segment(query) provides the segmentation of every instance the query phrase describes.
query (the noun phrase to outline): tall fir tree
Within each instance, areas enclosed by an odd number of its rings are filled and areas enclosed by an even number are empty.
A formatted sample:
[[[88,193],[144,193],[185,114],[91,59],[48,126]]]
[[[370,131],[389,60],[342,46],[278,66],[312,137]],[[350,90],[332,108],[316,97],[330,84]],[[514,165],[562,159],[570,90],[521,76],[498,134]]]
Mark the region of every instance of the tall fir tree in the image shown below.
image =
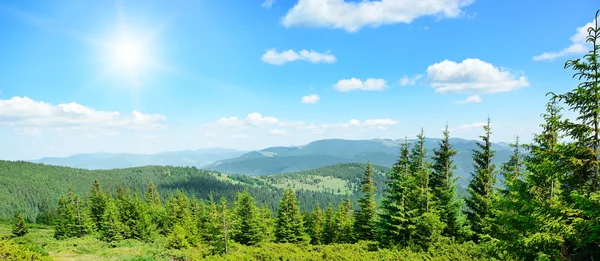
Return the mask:
[[[312,221],[310,224],[310,230],[311,244],[318,245],[322,244],[323,235],[324,229],[324,214],[320,207],[318,202],[317,202],[312,214]]]
[[[574,78],[578,78],[581,81],[576,88],[563,94],[553,95],[552,99],[555,99],[565,104],[575,115],[574,121],[567,119],[561,122],[560,129],[566,133],[574,141],[573,146],[581,148],[580,153],[569,155],[572,161],[578,161],[580,169],[572,174],[569,181],[570,190],[579,190],[584,193],[594,192],[598,191],[598,185],[600,158],[600,109],[600,63],[599,59],[600,45],[600,30],[598,26],[598,11],[593,26],[586,28],[588,35],[585,40],[592,46],[591,50],[580,59],[568,60],[565,64],[565,69],[570,68],[575,71]]]
[[[167,224],[167,216],[166,211],[162,203],[161,197],[157,189],[155,183],[149,182],[146,194],[146,199],[147,209],[148,215],[150,218],[151,223],[155,225],[158,230],[158,232],[162,234],[166,234],[168,229]]]
[[[262,218],[256,205],[255,200],[249,193],[247,189],[242,193],[238,193],[233,214],[235,218],[233,226],[233,230],[231,235],[232,239],[239,243],[246,245],[255,245],[262,241],[263,237],[261,226]]]
[[[102,217],[106,206],[106,198],[100,185],[98,181],[94,180],[92,187],[91,194],[89,201],[90,215],[94,223],[96,228],[99,229],[101,225],[102,221]]]
[[[276,223],[275,224],[275,234],[276,242],[281,243],[302,243],[309,240],[305,231],[303,218],[300,212],[300,208],[294,191],[290,186],[285,191],[279,205]]]
[[[354,217],[351,202],[348,195],[346,195],[346,199],[340,204],[339,203],[338,209],[335,214],[336,233],[336,237],[334,239],[334,243],[354,243],[354,230],[353,232],[354,224]]]
[[[261,222],[261,230],[263,234],[263,241],[266,242],[272,242],[274,239],[274,221],[273,219],[271,210],[265,205],[263,205],[260,210]]]
[[[28,226],[23,215],[19,212],[18,211],[15,215],[13,227],[12,231],[12,235],[16,237],[20,237],[24,236],[29,233]]]
[[[478,241],[484,236],[490,234],[490,225],[489,220],[495,193],[496,172],[495,165],[492,161],[495,152],[492,148],[490,138],[491,134],[490,123],[490,119],[488,118],[487,124],[483,126],[485,135],[480,136],[483,142],[477,144],[479,150],[474,150],[473,159],[474,173],[472,173],[472,178],[467,189],[470,195],[466,200],[466,205],[468,208],[465,212],[471,229],[474,233],[473,240]]]
[[[406,229],[406,224],[408,220],[405,213],[409,192],[407,186],[407,181],[410,175],[410,165],[409,150],[410,146],[407,137],[400,147],[400,156],[398,160],[393,166],[388,176],[386,183],[386,187],[384,191],[378,225],[379,233],[379,240],[382,245],[386,246],[400,244],[404,244],[408,239],[408,233]]]
[[[230,233],[231,233],[232,219],[227,206],[227,202],[225,198],[221,196],[220,204],[218,204],[212,199],[212,193],[209,197],[209,220],[206,237],[208,243],[212,250],[212,254],[219,254],[228,253],[231,243]]]
[[[104,211],[99,229],[102,240],[109,242],[114,242],[119,241],[123,239],[123,225],[120,219],[118,209],[112,197],[107,197],[105,202],[105,206]]]
[[[456,198],[456,193],[455,186],[457,178],[454,177],[454,170],[457,168],[452,159],[457,153],[452,147],[449,140],[449,134],[448,125],[446,125],[443,135],[443,139],[438,144],[439,148],[435,150],[432,158],[433,162],[431,178],[429,182],[433,196],[433,200],[437,208],[441,221],[446,224],[443,234],[444,236],[458,238],[460,229],[459,219],[461,203]]]
[[[331,201],[328,205],[327,209],[325,210],[324,219],[324,224],[322,242],[325,244],[330,244],[334,242],[335,238],[338,238],[337,233],[335,217],[335,213],[333,209],[333,208]]]
[[[359,209],[356,213],[355,224],[354,230],[355,230],[357,240],[375,240],[377,220],[376,221],[377,205],[375,198],[375,189],[376,189],[373,177],[373,170],[370,161],[367,164],[361,185],[361,191],[363,195],[361,199],[359,199]]]
[[[198,225],[192,217],[192,214],[190,208],[190,201],[188,197],[182,191],[178,190],[166,203],[167,227],[167,231],[171,231],[176,225],[180,225],[184,230],[186,234],[186,238],[189,243],[193,245],[197,244]]]
[[[429,186],[429,181],[431,173],[430,163],[427,160],[427,149],[425,146],[425,137],[423,127],[417,137],[417,139],[411,151],[410,158],[410,171],[412,179],[408,178],[407,184],[410,186],[409,191],[413,196],[409,205],[412,209],[408,212],[414,212],[420,214],[425,212],[429,212],[431,193]]]
[[[175,224],[170,234],[168,235],[167,240],[167,247],[173,249],[186,249],[190,247],[190,243],[187,241],[186,234],[187,234],[185,230],[179,223]]]

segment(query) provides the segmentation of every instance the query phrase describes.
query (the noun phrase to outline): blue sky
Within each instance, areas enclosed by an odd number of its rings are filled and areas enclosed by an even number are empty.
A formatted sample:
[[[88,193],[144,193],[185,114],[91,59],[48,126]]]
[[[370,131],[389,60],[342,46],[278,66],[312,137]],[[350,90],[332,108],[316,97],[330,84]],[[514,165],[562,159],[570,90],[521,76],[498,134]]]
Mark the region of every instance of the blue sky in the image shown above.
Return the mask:
[[[577,86],[571,71],[562,69],[566,60],[580,57],[590,48],[582,40],[582,28],[591,25],[597,5],[591,0],[537,2],[533,1],[447,0],[387,0],[383,1],[299,0],[235,1],[0,1],[0,125],[0,159],[31,159],[101,151],[145,153],[173,150],[218,147],[254,149],[278,145],[298,145],[322,138],[364,139],[413,137],[423,127],[428,137],[440,137],[442,128],[447,121],[454,137],[476,139],[488,114],[492,119],[493,141],[510,142],[517,133],[527,142],[538,128],[548,91],[563,92]]]

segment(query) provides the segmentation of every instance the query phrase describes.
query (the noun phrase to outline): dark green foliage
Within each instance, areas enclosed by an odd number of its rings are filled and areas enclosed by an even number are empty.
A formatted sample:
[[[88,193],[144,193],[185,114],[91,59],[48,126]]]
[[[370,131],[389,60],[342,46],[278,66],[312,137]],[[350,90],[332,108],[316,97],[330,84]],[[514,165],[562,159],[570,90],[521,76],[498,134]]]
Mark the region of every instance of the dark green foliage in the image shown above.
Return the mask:
[[[492,211],[492,203],[494,199],[494,192],[496,180],[496,172],[495,165],[491,162],[494,155],[494,151],[491,147],[490,137],[491,133],[490,126],[490,119],[488,119],[487,125],[483,126],[485,134],[479,137],[484,141],[478,144],[479,150],[474,151],[473,161],[475,171],[472,175],[472,179],[469,184],[468,189],[470,197],[466,199],[466,205],[468,209],[465,212],[471,229],[474,233],[474,240],[477,241],[490,232],[490,224],[488,220]]]
[[[371,164],[368,162],[362,182],[361,191],[363,193],[363,197],[359,201],[359,210],[356,212],[355,225],[356,240],[375,240],[376,232],[377,232],[376,227],[377,219],[376,221],[377,204],[375,200],[375,189],[376,189],[373,178],[373,173]]]
[[[100,185],[96,179],[92,185],[91,196],[89,200],[90,215],[92,220],[98,229],[101,225],[103,216],[105,211],[106,203],[106,198]]]
[[[319,205],[320,204],[317,204],[312,214],[309,228],[309,232],[311,239],[311,244],[318,245],[323,243],[324,229],[324,224],[325,218],[324,214]]]
[[[263,241],[266,242],[270,242],[274,241],[274,219],[273,219],[271,210],[265,206],[264,206],[260,209],[261,221],[261,230],[263,234]]]
[[[78,195],[75,195],[72,189],[69,189],[69,192],[66,198],[62,197],[59,201],[59,206],[57,210],[57,216],[56,227],[54,237],[58,238],[81,237],[92,232],[94,227],[93,222]]]
[[[397,163],[393,166],[392,170],[389,174],[389,178],[386,184],[386,188],[382,202],[379,223],[379,232],[380,242],[385,246],[407,241],[409,236],[406,230],[406,223],[408,222],[405,211],[409,192],[406,183],[409,177],[410,173],[409,144],[407,138],[401,146],[400,156]]]
[[[248,191],[244,191],[243,193],[239,193],[235,203],[234,213],[233,211],[234,221],[233,226],[232,239],[239,243],[246,245],[255,245],[263,240],[263,236],[261,224],[262,220],[261,214],[256,206],[255,199],[250,195]]]
[[[446,124],[446,128],[443,133],[444,139],[439,142],[439,148],[434,152],[431,178],[429,182],[433,196],[433,200],[440,217],[440,221],[446,224],[443,235],[449,237],[458,237],[459,233],[460,225],[458,221],[461,204],[456,198],[454,170],[456,169],[452,159],[456,154],[449,141],[449,134],[448,127]]]
[[[301,243],[309,240],[305,232],[304,223],[296,197],[296,196],[292,188],[285,189],[285,191],[280,203],[275,224],[275,242],[282,243]]]
[[[330,203],[327,208],[324,215],[324,224],[322,242],[325,244],[329,244],[334,242],[334,239],[338,237],[337,232],[335,220],[335,212],[334,212],[332,204]]]
[[[168,248],[177,249],[184,249],[190,247],[190,245],[186,238],[186,234],[187,234],[184,228],[179,224],[175,224],[171,232],[167,238],[167,246]]]
[[[15,216],[14,221],[12,232],[12,234],[16,237],[21,237],[27,234],[28,232],[28,227],[26,222],[22,214],[18,212]]]
[[[118,186],[117,193],[116,204],[118,208],[120,220],[123,226],[123,237],[126,239],[138,239],[144,241],[150,240],[153,229],[150,218],[147,214],[146,207],[137,193],[132,195],[131,193],[125,191],[124,187]]]
[[[349,198],[347,198],[343,203],[339,205],[334,218],[335,232],[335,236],[333,239],[333,243],[354,243],[354,230],[353,232],[354,224],[354,215],[352,210],[352,206]]]
[[[105,206],[101,221],[99,228],[102,240],[109,242],[114,242],[119,241],[123,239],[123,232],[124,228],[119,216],[119,211],[114,201],[111,197],[105,199]]]
[[[47,200],[43,199],[40,204],[38,208],[38,214],[35,219],[35,222],[38,224],[50,225],[54,225],[56,220],[56,209],[51,209],[49,205]]]

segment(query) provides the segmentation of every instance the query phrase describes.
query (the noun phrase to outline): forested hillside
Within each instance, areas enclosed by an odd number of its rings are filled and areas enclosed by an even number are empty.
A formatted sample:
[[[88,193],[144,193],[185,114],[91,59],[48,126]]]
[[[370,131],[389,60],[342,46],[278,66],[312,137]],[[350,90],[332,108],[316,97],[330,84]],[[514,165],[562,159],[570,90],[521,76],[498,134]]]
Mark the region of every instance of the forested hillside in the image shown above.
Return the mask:
[[[292,147],[274,147],[247,153],[239,157],[219,161],[205,167],[209,169],[229,173],[253,175],[263,175],[295,172],[314,169],[342,163],[363,163],[370,161],[375,165],[390,167],[398,160],[400,145],[405,139],[394,140],[384,139],[362,140],[352,140],[332,139],[330,140],[320,140],[302,146]],[[470,174],[473,170],[472,161],[473,150],[477,148],[476,141],[453,138],[449,140],[458,152],[454,159],[457,166],[456,174],[459,179],[458,184],[466,187]],[[509,159],[511,151],[510,147],[504,144],[492,144],[496,154],[492,161],[497,164],[501,164]],[[426,138],[425,147],[432,148],[436,146],[440,139]],[[429,158],[434,155],[430,149],[426,154]],[[414,139],[409,139],[409,142],[414,142]]]
[[[114,193],[118,185],[129,187],[135,192],[140,193],[144,192],[150,181],[157,185],[162,196],[172,195],[176,190],[183,190],[189,197],[193,196],[206,200],[211,192],[215,198],[223,196],[230,200],[234,198],[236,193],[247,189],[256,197],[258,202],[274,210],[283,190],[269,185],[261,180],[247,176],[227,175],[212,171],[200,170],[194,167],[150,166],[123,169],[103,170],[87,170],[25,162],[0,161],[0,203],[0,219],[12,218],[16,210],[20,211],[29,219],[34,220],[40,209],[48,207],[52,209],[56,207],[58,196],[65,194],[70,187],[77,195],[84,196],[93,180],[98,180],[109,191]],[[334,195],[330,193],[299,190],[298,197],[303,200],[302,208],[310,209],[317,201],[324,202],[339,202],[344,198],[340,195]]]
[[[360,195],[360,188],[365,169],[368,164],[360,163],[343,163],[316,169],[297,172],[260,176],[260,179],[273,186],[283,188],[290,186],[296,190],[303,190],[325,192],[342,195],[349,193],[351,198],[354,199]],[[374,183],[376,187],[376,199],[378,202],[381,200],[387,179],[391,168],[376,165],[372,165]],[[467,195],[466,190],[457,185],[457,196],[463,197]]]

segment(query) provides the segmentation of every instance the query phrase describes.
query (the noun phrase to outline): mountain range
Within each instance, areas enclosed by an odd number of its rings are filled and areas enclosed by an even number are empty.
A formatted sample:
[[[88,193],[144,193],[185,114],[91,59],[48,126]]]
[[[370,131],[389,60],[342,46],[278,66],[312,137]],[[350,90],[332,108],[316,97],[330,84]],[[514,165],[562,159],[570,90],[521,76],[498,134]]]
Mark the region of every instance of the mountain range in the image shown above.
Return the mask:
[[[262,176],[262,175],[304,171],[342,163],[365,163],[369,161],[374,164],[390,168],[399,157],[399,144],[405,140],[382,139],[360,140],[328,139],[315,141],[302,146],[278,147],[271,147],[255,151],[242,151],[230,149],[205,149],[169,152],[154,154],[121,154],[105,153],[79,154],[63,158],[43,158],[34,162],[78,168],[91,169],[105,169],[122,168],[151,165],[188,166],[228,173]],[[472,170],[472,158],[473,150],[477,148],[477,141],[453,138],[449,140],[457,153],[453,160],[457,166],[456,174],[459,178],[458,185],[466,185]],[[494,143],[492,146],[496,153],[493,161],[498,164],[508,161],[512,150],[506,143]],[[433,149],[437,149],[439,140],[434,138],[426,138],[425,143],[429,157],[433,156]]]
[[[101,153],[79,154],[66,157],[49,157],[31,161],[34,162],[75,168],[92,169],[110,169],[136,167],[149,165],[178,166],[185,166],[202,167],[220,160],[237,157],[247,153],[247,151],[219,148],[207,148],[209,149],[187,150],[181,151],[165,152],[154,154],[111,153]]]

